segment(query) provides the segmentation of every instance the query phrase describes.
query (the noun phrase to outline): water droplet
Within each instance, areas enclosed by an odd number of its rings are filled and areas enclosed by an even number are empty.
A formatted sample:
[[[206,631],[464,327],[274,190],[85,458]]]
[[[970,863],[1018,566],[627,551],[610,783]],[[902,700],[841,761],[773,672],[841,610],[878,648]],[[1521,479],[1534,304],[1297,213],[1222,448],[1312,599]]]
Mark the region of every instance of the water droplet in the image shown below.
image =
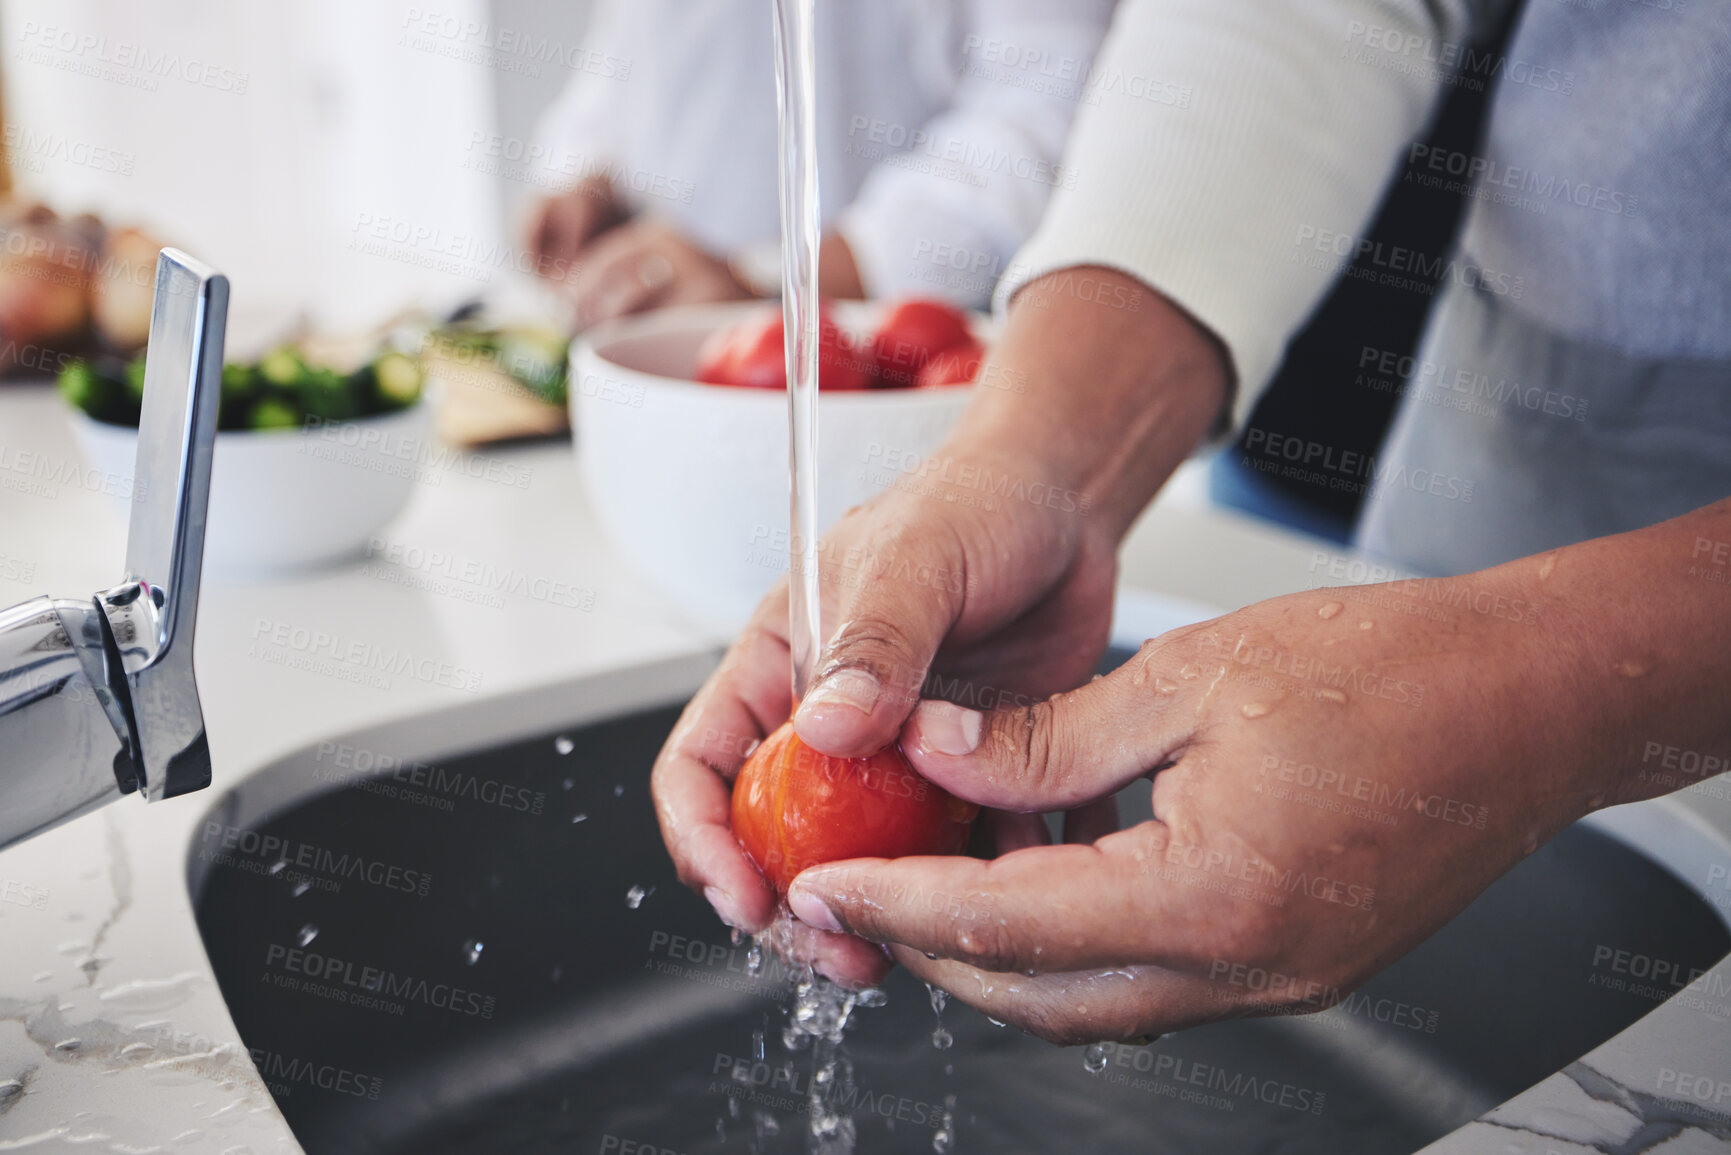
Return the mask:
[[[726,1141],[726,1133],[725,1122],[723,1118],[718,1116],[715,1121],[715,1132],[718,1140],[725,1144]],[[730,1103],[737,1106],[737,1100],[730,1099]]]
[[[933,1029],[931,1037],[932,1046],[936,1049],[941,1050],[949,1049],[954,1043],[953,1035],[944,1026],[940,1025]]]
[[[732,1077],[735,1082],[748,1083],[751,1081],[751,1072],[749,1068],[735,1065],[732,1070]]]
[[[1138,665],[1132,676],[1131,680],[1132,684],[1138,686],[1142,685],[1147,681],[1149,674],[1146,660]]]
[[[1546,580],[1551,576],[1555,569],[1557,558],[1557,552],[1552,552],[1545,557],[1539,569],[1538,575],[1540,580]]]
[[[272,864],[267,870],[268,874],[273,877],[278,875],[287,868],[289,864],[286,859],[280,859]]]
[[[1107,1065],[1107,1056],[1105,1045],[1100,1043],[1094,1043],[1084,1048],[1083,1061],[1085,1069],[1092,1074],[1099,1074],[1104,1071]]]
[[[576,824],[581,823],[587,820],[587,814],[581,812],[576,814],[572,818],[572,824]]]
[[[1155,691],[1159,694],[1164,695],[1169,695],[1176,692],[1178,688],[1176,683],[1163,678],[1156,678],[1154,682]]]
[[[1644,676],[1649,670],[1648,664],[1635,659],[1623,659],[1616,667],[1617,673],[1626,678],[1638,678]]]
[[[634,885],[626,892],[626,905],[631,909],[638,909],[644,900],[654,889],[646,890],[641,885]]]
[[[926,959],[934,961],[938,958],[937,954],[933,952],[922,952]]]
[[[1326,620],[1331,619],[1338,615],[1345,608],[1341,602],[1331,601],[1326,603],[1317,610],[1318,617]]]
[[[761,973],[764,961],[764,954],[761,942],[754,939],[752,945],[748,948],[746,960],[746,968],[748,976],[755,977]]]
[[[1375,627],[1373,621],[1366,620],[1360,622],[1357,627],[1361,630],[1369,630]]]
[[[67,1038],[54,1044],[54,1049],[58,1051],[68,1052],[77,1050],[81,1046],[82,1040],[77,1037]]]
[[[873,1009],[885,1006],[889,1002],[888,995],[883,990],[874,987],[865,989],[859,992],[856,998],[856,1005]]]
[[[561,783],[563,789],[567,791],[574,789],[575,783],[575,778],[567,777]]]
[[[551,970],[550,975],[551,981],[558,982],[562,980],[562,966],[556,964]]]
[[[1006,1022],[994,1018],[988,1015],[987,1017],[987,1021],[997,1028],[1003,1028],[1007,1026]]]
[[[1262,717],[1269,713],[1270,707],[1265,703],[1245,703],[1240,710],[1241,714],[1248,719],[1254,719]]]
[[[320,929],[314,924],[309,923],[302,926],[296,934],[297,945],[304,948],[317,938]]]
[[[1187,664],[1179,670],[1180,678],[1184,680],[1196,680],[1201,677],[1202,671],[1200,666],[1193,664]]]
[[[935,1013],[941,1015],[947,1004],[948,992],[931,984],[927,984],[931,1005]]]
[[[463,956],[468,966],[474,966],[479,962],[485,948],[484,942],[472,938],[463,943]]]
[[[1318,698],[1338,703],[1345,703],[1348,699],[1345,692],[1331,687],[1325,687],[1317,691]]]
[[[613,789],[613,793],[616,798],[622,796],[624,789],[623,785],[616,784]]]
[[[954,1117],[955,1094],[948,1094],[945,1098],[945,1110],[940,1127],[934,1134],[932,1142],[933,1151],[940,1155],[949,1155],[954,1150],[955,1142]]]
[[[758,1061],[764,1061],[766,1052],[764,1032],[760,1029],[753,1032],[752,1041],[752,1050],[753,1058]]]
[[[291,897],[298,898],[305,894],[310,888],[310,881],[303,879],[294,883],[290,891]]]
[[[574,750],[575,745],[572,739],[566,736],[561,735],[555,739],[554,746],[557,753],[562,756],[570,755]]]
[[[1594,810],[1600,809],[1604,806],[1606,799],[1606,795],[1601,791],[1590,796],[1588,800],[1589,809]]]

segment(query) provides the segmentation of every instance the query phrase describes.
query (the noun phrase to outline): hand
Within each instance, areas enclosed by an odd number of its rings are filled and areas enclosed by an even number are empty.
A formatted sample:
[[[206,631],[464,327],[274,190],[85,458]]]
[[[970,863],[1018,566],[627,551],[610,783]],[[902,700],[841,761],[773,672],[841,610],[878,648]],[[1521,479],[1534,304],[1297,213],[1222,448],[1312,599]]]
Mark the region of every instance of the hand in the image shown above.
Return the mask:
[[[528,248],[535,260],[537,275],[556,283],[570,284],[576,277],[579,260],[585,249],[600,235],[624,222],[630,214],[620,202],[608,177],[597,175],[586,178],[569,191],[540,201],[532,215],[528,232]]]
[[[753,295],[734,275],[725,262],[698,247],[667,222],[641,218],[612,229],[587,248],[570,286],[579,328],[661,306],[743,299]]]
[[[1113,675],[1030,710],[972,715],[945,703],[922,703],[902,739],[915,768],[957,795],[985,805],[1029,812],[1075,806],[1151,776],[1153,820],[1086,845],[1024,849],[989,862],[956,858],[861,860],[811,868],[794,881],[789,904],[806,923],[890,944],[898,962],[990,1015],[1059,1042],[1141,1038],[1232,1015],[1325,1009],[1420,942],[1524,856],[1586,812],[1686,784],[1635,771],[1660,735],[1686,749],[1720,749],[1727,736],[1727,618],[1721,590],[1687,573],[1683,560],[1729,535],[1731,500],[1655,529],[1594,542],[1444,582],[1415,582],[1285,596],[1152,641]],[[1637,588],[1652,607],[1630,611]]]
[[[842,623],[819,663],[823,679],[802,705],[796,724],[807,743],[842,755],[871,753],[891,741],[926,686],[977,700],[1035,701],[1086,676],[1106,643],[1115,568],[1111,543],[1091,537],[1084,518],[980,510],[894,490],[847,515],[823,542],[820,564],[825,621]],[[729,785],[756,742],[788,718],[791,708],[788,589],[785,579],[763,602],[714,675],[686,709],[655,764],[651,784],[662,832],[683,881],[702,891],[729,925],[756,932],[770,925],[777,899],[736,843],[729,825]],[[847,935],[825,934],[798,924],[792,954],[840,982],[859,987],[880,980],[890,964],[881,948]],[[1044,840],[1045,827],[1035,817],[1015,816],[997,831],[1002,848]],[[1117,826],[1109,801],[1074,818],[1071,829],[1084,838]],[[941,645],[940,675],[928,683],[926,673]],[[1009,679],[982,680],[1001,670],[1024,671]]]
[[[852,512],[832,530],[820,549],[824,621],[834,628],[795,724],[806,743],[839,757],[868,754],[893,741],[922,694],[988,705],[1031,703],[1084,680],[1106,643],[1115,570],[1114,547],[1154,488],[1215,420],[1227,388],[1219,350],[1189,320],[1129,278],[1104,270],[1085,270],[1080,293],[1074,273],[1042,305],[1016,307],[983,377],[1000,387],[978,387],[955,434],[907,483]],[[784,582],[766,599],[707,684],[688,707],[657,759],[651,783],[664,840],[684,882],[704,892],[726,922],[752,932],[769,925],[777,902],[729,830],[729,785],[753,744],[790,716],[787,588]],[[880,979],[888,965],[884,951],[859,939],[805,928],[793,948],[833,978],[855,986]],[[1001,851],[1045,841],[1044,823],[1028,814],[985,817]],[[1066,838],[1086,842],[1117,825],[1108,800],[1082,807],[1066,823]]]

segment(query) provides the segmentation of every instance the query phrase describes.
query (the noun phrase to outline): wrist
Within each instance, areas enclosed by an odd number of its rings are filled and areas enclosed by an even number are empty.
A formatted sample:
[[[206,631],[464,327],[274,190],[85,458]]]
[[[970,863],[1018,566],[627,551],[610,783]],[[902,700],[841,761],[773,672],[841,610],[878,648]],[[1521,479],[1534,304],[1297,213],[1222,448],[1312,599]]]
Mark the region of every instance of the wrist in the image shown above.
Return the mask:
[[[1646,529],[1568,546],[1485,571],[1535,607],[1539,628],[1526,631],[1526,658],[1542,687],[1526,726],[1542,733],[1552,759],[1569,768],[1571,785],[1584,798],[1583,812],[1664,794],[1702,780],[1682,768],[1688,753],[1699,768],[1717,756],[1731,758],[1731,604],[1722,585],[1702,580],[1689,559],[1702,540],[1731,539],[1731,499]]]
[[[1216,426],[1229,395],[1228,358],[1216,339],[1174,304],[1128,274],[1092,266],[1061,270],[1031,281],[1015,298],[968,409],[946,447],[962,457],[993,462],[1073,496],[1097,530],[1116,544],[1168,476]]]

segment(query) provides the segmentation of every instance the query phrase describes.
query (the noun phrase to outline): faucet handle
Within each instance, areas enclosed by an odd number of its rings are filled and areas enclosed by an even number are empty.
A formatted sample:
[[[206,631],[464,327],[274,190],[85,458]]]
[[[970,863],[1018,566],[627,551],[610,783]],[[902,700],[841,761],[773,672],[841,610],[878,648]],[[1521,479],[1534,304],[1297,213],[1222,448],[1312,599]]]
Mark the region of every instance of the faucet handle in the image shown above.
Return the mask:
[[[153,801],[201,788],[210,781],[210,762],[193,668],[193,649],[216,423],[220,394],[229,282],[223,275],[177,249],[165,248],[159,255],[146,361],[124,583],[98,595],[124,679],[136,744],[133,753],[147,798]]]

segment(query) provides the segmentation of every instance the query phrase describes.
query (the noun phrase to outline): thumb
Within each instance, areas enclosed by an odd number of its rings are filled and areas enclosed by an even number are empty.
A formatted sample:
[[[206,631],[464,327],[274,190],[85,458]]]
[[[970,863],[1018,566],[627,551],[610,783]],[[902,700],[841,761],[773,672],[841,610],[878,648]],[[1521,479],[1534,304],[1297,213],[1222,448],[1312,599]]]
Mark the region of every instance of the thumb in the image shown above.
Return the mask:
[[[1134,682],[1128,667],[1083,687],[1025,707],[981,713],[940,700],[921,701],[902,734],[902,748],[917,771],[956,796],[995,809],[1025,812],[1070,810],[1107,795],[1164,764],[1187,734],[1167,699]]]
[[[866,757],[894,741],[917,702],[932,659],[960,613],[960,596],[892,580],[872,580],[856,591],[838,608],[841,624],[818,661],[817,676],[794,716],[795,729],[806,744],[826,754],[841,757]]]

